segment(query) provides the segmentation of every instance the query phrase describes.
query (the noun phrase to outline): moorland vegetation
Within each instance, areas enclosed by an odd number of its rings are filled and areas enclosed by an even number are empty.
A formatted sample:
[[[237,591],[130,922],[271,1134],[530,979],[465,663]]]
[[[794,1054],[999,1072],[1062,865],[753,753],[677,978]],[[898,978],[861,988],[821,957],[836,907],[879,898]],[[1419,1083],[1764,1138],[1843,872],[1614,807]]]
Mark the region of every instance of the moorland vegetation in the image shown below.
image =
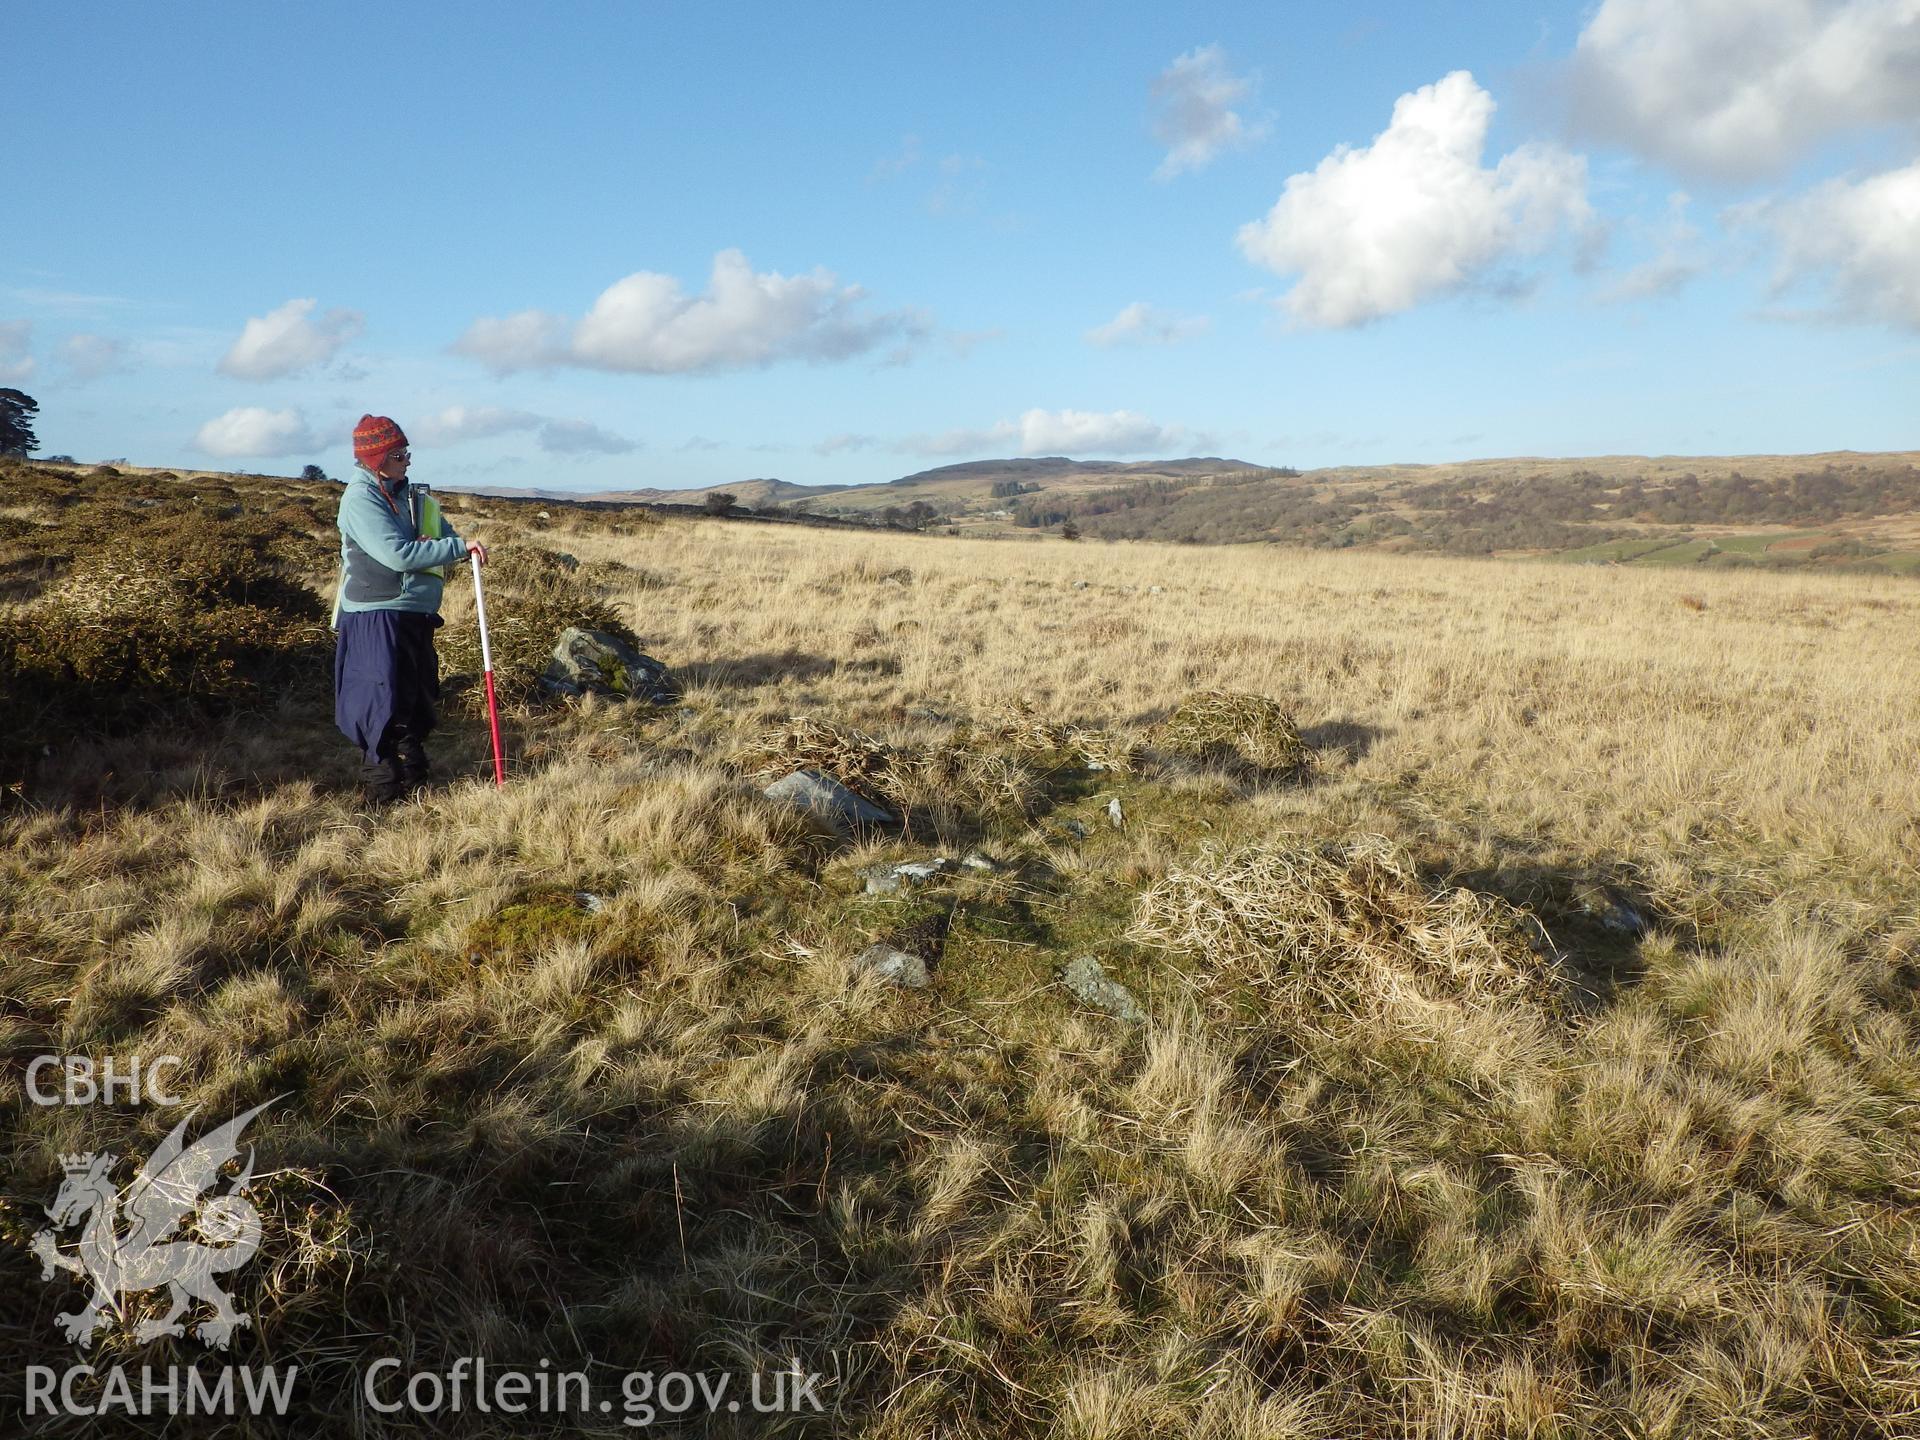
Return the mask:
[[[486,782],[486,728],[456,687],[438,751],[461,777],[393,810],[367,811],[327,706],[332,487],[273,477],[140,477],[17,464],[0,471],[0,684],[8,743],[0,847],[0,1409],[18,1415],[23,1365],[73,1363],[53,1323],[73,1286],[44,1280],[28,1242],[73,1150],[148,1155],[177,1117],[154,1107],[32,1108],[18,1072],[36,1054],[178,1054],[176,1091],[211,1118],[284,1097],[255,1127],[263,1246],[234,1293],[255,1318],[228,1359],[301,1366],[296,1417],[175,1421],[169,1434],[624,1434],[618,1417],[439,1416],[434,1428],[369,1411],[357,1378],[375,1356],[442,1373],[459,1356],[574,1369],[819,1370],[829,1414],[714,1416],[702,1433],[904,1436],[1912,1436],[1920,1421],[1920,711],[1920,590],[1888,575],[1587,569],[1368,552],[973,540],[447,498],[456,525],[495,547],[489,608],[508,692],[509,786]],[[535,673],[561,622],[621,626],[681,682],[673,705],[543,698]],[[851,836],[763,796],[767,777],[800,763],[831,770],[895,819]],[[134,1338],[150,1295],[96,1344],[93,1364],[191,1361],[197,1341]],[[1085,955],[1138,1000],[1142,1021],[1089,1004],[1061,979]],[[470,672],[471,602],[450,585],[446,668]],[[927,985],[900,986],[860,960],[878,942],[923,960]],[[945,857],[923,884],[875,885],[898,862]]]

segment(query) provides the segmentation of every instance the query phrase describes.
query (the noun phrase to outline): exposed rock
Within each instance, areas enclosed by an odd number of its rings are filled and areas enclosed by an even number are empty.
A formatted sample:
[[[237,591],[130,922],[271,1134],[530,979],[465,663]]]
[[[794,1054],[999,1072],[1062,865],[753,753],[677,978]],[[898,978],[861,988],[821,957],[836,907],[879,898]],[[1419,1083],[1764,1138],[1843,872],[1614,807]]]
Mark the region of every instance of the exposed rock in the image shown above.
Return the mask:
[[[1088,588],[1089,582],[1083,579],[1073,581],[1071,588],[1078,590]]]
[[[1581,910],[1603,928],[1614,933],[1634,937],[1645,935],[1651,927],[1650,919],[1629,900],[1610,887],[1602,885],[1592,885],[1584,887],[1575,897]]]
[[[570,626],[561,633],[541,684],[548,692],[578,697],[590,693],[613,699],[646,701],[655,704],[671,704],[679,693],[666,665],[636,651],[613,635]]]
[[[951,873],[955,867],[951,860],[941,857],[930,860],[906,862],[870,867],[859,872],[865,877],[865,894],[896,893],[902,889],[925,883],[930,880]]]
[[[1107,1012],[1128,1023],[1140,1023],[1148,1017],[1127,988],[1110,978],[1097,960],[1092,955],[1081,955],[1070,962],[1061,973],[1063,981],[1076,997],[1084,1003]]]
[[[1152,585],[1148,587],[1148,594],[1159,594],[1164,593],[1164,587],[1159,585]]]
[[[1076,838],[1086,838],[1090,832],[1089,827],[1083,822],[1077,819],[1068,819],[1063,823],[1063,827],[1068,833]]]
[[[817,770],[797,770],[765,787],[762,792],[767,798],[808,810],[837,830],[845,832],[857,826],[872,825],[892,825],[893,817],[856,794],[836,780]]]
[[[574,900],[589,914],[599,914],[605,909],[606,901],[602,896],[583,891],[574,893]]]
[[[919,957],[881,943],[874,943],[854,957],[856,965],[878,974],[885,980],[910,988],[925,988],[929,983],[929,975],[925,961]]]
[[[978,852],[973,852],[962,859],[961,864],[967,869],[983,872],[993,872],[999,868],[993,860]]]
[[[1124,813],[1118,796],[1110,798],[1107,810],[1108,823],[1116,830],[1124,829],[1125,823]]]

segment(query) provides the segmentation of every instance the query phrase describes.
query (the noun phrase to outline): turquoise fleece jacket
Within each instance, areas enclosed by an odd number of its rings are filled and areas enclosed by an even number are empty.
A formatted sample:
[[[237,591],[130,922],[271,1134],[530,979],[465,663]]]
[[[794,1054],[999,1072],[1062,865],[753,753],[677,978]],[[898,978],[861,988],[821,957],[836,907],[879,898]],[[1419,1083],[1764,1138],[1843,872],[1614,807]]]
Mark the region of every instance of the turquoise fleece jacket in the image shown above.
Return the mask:
[[[380,479],[363,465],[356,465],[357,475],[347,483],[340,504],[337,523],[343,541],[339,609],[350,613],[383,610],[438,614],[444,582],[428,569],[460,564],[467,554],[467,542],[451,531],[443,539],[418,539],[417,498],[398,486],[391,506],[383,494]]]

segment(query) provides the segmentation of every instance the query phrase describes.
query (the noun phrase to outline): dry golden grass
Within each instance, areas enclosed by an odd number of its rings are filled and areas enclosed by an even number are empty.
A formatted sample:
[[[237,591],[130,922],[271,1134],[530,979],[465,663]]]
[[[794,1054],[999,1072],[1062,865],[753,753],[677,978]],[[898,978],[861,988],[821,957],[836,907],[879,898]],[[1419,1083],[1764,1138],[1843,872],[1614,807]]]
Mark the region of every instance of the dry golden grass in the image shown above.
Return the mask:
[[[619,536],[564,513],[537,541],[579,556],[642,641],[686,683],[678,708],[514,710],[509,790],[465,779],[390,813],[364,813],[346,789],[354,763],[321,716],[296,711],[62,749],[43,768],[44,805],[0,816],[0,1191],[0,1402],[17,1414],[20,1365],[67,1362],[50,1317],[71,1301],[19,1245],[57,1184],[61,1150],[147,1151],[173,1119],[152,1110],[30,1110],[11,1077],[39,1052],[178,1053],[185,1097],[213,1116],[290,1092],[260,1142],[268,1239],[240,1294],[257,1319],[234,1358],[306,1364],[299,1434],[415,1434],[357,1404],[354,1371],[374,1356],[651,1369],[802,1365],[835,1374],[830,1416],[787,1420],[791,1433],[877,1436],[1906,1436],[1920,1431],[1920,906],[1919,590],[1896,579],[1597,570],[1340,554],[984,542],[694,521]],[[742,769],[775,736],[922,763],[901,781],[937,817],[845,850],[763,801]],[[1210,691],[1262,697],[1293,725],[1313,764],[1289,775],[1183,755],[1155,739],[1183,698]],[[1076,1005],[1055,970],[1093,952],[1152,1012],[1136,1029]],[[862,892],[870,863],[978,848],[992,861],[894,896]],[[852,962],[876,938],[932,961],[927,992],[891,991]],[[623,1433],[614,1416],[531,1424],[466,1412],[434,1434]],[[158,1365],[193,1348],[114,1331],[104,1357]],[[485,733],[453,718],[435,755],[477,774]],[[1000,805],[974,765],[1022,766],[1023,803]],[[1524,907],[1562,953],[1550,969],[1525,942]],[[1127,764],[1089,769],[1084,734],[1108,736]],[[702,1433],[768,1433],[768,1417],[718,1417]],[[512,546],[503,510],[462,530]],[[1609,903],[1645,917],[1645,934],[1610,927]]]
[[[1529,943],[1529,918],[1505,902],[1461,888],[1435,888],[1422,881],[1407,857],[1379,837],[1362,837],[1350,846],[1307,847],[1285,842],[1257,844],[1224,855],[1208,849],[1139,896],[1128,938],[1186,953],[1204,965],[1241,978],[1284,982],[1276,999],[1290,1006],[1369,1012],[1380,1003],[1466,1004],[1489,1009],[1530,1002],[1552,1007],[1558,999],[1551,967]]]

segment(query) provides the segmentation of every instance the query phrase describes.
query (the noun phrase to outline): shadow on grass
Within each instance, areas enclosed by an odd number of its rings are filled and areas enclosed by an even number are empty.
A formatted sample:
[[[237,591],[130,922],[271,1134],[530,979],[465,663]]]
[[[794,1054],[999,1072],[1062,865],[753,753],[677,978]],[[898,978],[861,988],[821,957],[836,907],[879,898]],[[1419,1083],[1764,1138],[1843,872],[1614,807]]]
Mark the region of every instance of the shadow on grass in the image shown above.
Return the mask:
[[[851,1350],[874,1340],[927,1283],[896,1189],[917,1141],[907,1118],[853,1094],[915,1063],[914,1037],[898,1032],[821,1048],[789,1085],[757,1105],[738,1097],[719,1113],[672,1085],[641,1099],[571,1082],[562,1066],[522,1056],[482,1090],[446,1095],[417,1122],[395,1123],[375,1105],[349,1103],[367,1081],[344,1053],[310,1072],[297,1095],[249,1131],[262,1181],[251,1191],[265,1222],[259,1258],[222,1281],[250,1323],[219,1356],[192,1339],[138,1341],[117,1323],[83,1357],[60,1334],[55,1317],[85,1302],[84,1282],[61,1272],[48,1281],[27,1247],[62,1179],[53,1146],[117,1151],[122,1184],[178,1116],[162,1111],[101,1110],[64,1121],[16,1113],[0,1215],[0,1342],[12,1362],[0,1374],[0,1408],[21,1415],[26,1367],[149,1365],[299,1366],[295,1400],[286,1419],[175,1418],[168,1434],[579,1434],[588,1416],[552,1415],[504,1422],[472,1412],[384,1421],[369,1433],[364,1378],[376,1360],[399,1358],[395,1394],[413,1373],[449,1374],[460,1361],[483,1357],[489,1368],[586,1372],[595,1394],[616,1397],[627,1371],[728,1372],[744,1398],[751,1374],[788,1366],[838,1377]],[[271,1099],[278,1076],[251,1084],[237,1074],[222,1093],[223,1114]],[[830,1413],[789,1415],[786,1434],[835,1434],[833,1380],[819,1392]],[[700,1433],[750,1434],[770,1420],[746,1412]],[[166,1291],[132,1295],[129,1320],[157,1315]],[[98,1399],[97,1378],[76,1387],[84,1403]],[[391,1084],[426,1085],[429,1076],[401,1074]]]

